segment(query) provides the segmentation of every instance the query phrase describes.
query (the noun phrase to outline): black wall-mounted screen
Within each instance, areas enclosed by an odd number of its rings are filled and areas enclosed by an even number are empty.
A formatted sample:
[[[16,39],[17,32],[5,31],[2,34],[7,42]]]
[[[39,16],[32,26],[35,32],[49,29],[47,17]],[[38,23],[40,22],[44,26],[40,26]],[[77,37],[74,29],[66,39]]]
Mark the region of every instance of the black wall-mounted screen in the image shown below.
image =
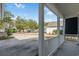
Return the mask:
[[[78,21],[77,17],[75,17],[71,18],[65,19],[65,34],[77,34],[78,32]]]

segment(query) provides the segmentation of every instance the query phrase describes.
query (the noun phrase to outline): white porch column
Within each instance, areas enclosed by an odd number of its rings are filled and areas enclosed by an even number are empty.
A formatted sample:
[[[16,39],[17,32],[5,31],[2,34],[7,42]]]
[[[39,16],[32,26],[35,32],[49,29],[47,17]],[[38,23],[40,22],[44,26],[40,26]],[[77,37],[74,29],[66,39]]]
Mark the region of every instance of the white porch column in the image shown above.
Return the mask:
[[[57,25],[58,35],[59,40],[60,38],[60,18],[61,17],[57,16]]]
[[[65,39],[65,18],[63,18],[63,31],[64,41]]]
[[[41,56],[45,55],[44,50],[45,52],[44,47],[44,5],[45,4],[41,3],[39,5],[39,55]]]

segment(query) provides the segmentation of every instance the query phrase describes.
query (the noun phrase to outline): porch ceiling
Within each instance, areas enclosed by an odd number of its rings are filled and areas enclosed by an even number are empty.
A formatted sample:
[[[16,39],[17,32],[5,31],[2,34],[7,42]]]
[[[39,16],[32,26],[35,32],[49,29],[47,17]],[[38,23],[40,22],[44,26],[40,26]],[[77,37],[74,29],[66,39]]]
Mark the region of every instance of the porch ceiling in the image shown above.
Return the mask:
[[[50,3],[46,4],[51,10],[57,14],[57,15],[62,16],[65,18],[67,18],[77,16],[77,15],[79,12],[79,3]],[[54,6],[54,7],[53,8],[53,6]],[[54,10],[55,9],[57,10]]]

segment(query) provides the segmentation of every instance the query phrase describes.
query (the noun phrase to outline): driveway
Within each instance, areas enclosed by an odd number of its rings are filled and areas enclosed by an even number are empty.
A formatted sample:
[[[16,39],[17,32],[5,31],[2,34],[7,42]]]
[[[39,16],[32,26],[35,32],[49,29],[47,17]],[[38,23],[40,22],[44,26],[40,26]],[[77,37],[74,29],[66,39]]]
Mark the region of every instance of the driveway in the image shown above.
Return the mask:
[[[14,38],[12,39],[0,41],[0,56],[29,56],[38,55],[38,41],[36,40],[29,40],[31,39],[25,40],[18,40]]]
[[[0,43],[0,56],[31,56],[38,55],[38,44],[37,37],[39,36],[29,33],[31,34],[24,33],[26,34],[22,33],[15,33],[11,36],[15,37],[7,40],[1,40]]]

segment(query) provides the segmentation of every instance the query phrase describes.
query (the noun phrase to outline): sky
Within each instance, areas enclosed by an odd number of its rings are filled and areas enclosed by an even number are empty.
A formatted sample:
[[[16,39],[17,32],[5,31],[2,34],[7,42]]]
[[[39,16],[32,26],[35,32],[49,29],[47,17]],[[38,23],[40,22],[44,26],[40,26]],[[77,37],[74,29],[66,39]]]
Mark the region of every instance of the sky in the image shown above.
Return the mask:
[[[39,13],[38,15],[39,9],[39,4],[37,3],[6,3],[5,6],[5,10],[9,11],[10,12],[14,15],[13,19],[16,19],[17,16],[19,16],[26,19],[32,19],[38,22],[38,17]],[[45,6],[44,9],[44,16],[45,22],[57,21],[57,16],[52,12]]]

